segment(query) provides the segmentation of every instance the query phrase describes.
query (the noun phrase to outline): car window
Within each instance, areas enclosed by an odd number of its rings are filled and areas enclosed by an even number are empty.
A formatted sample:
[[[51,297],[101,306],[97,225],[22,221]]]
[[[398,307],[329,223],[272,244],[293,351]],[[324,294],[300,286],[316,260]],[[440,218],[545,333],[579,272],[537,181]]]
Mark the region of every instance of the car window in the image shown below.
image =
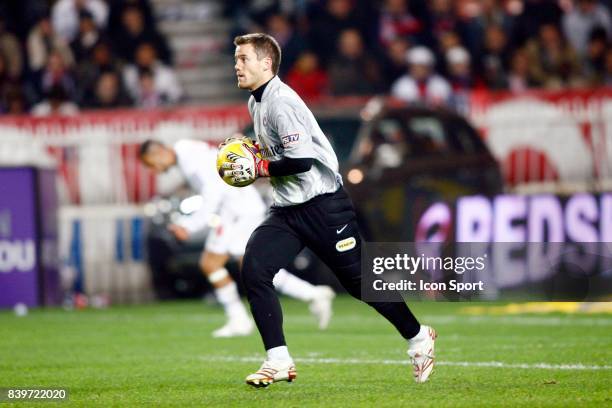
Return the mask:
[[[483,145],[478,134],[467,123],[462,120],[453,120],[450,124],[451,130],[454,137],[454,141],[458,150],[464,153],[476,153],[483,150]]]
[[[442,154],[447,153],[451,150],[449,144],[448,136],[442,123],[438,118],[430,116],[415,116],[408,119],[407,125],[412,154],[418,156],[423,155]]]
[[[409,153],[409,147],[407,140],[406,129],[400,118],[388,117],[377,121],[371,126],[369,140],[366,141],[360,151],[364,157],[365,161],[371,163],[373,166],[381,168],[398,167],[401,163],[403,158]]]

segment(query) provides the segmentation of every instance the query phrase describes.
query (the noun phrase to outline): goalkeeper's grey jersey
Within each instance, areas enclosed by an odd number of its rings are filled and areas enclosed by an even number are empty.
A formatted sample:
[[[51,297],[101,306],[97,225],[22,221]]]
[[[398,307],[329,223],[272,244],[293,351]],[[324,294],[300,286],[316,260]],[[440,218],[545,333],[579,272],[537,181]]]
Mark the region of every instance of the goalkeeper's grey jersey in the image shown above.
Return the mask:
[[[287,206],[303,203],[318,195],[334,192],[342,185],[342,178],[338,171],[338,160],[329,141],[320,128],[314,116],[296,92],[275,76],[267,85],[261,97],[261,103],[251,96],[248,103],[249,111],[253,120],[255,133],[263,158],[272,161],[280,160],[284,157],[293,158],[314,158],[313,165],[309,171],[289,176],[271,177],[274,206]]]

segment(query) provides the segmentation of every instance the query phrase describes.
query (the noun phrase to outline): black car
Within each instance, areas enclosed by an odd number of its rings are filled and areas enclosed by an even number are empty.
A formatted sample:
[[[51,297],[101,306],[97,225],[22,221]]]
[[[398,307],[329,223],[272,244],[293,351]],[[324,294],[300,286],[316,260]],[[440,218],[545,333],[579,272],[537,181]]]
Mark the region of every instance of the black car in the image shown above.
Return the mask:
[[[363,122],[349,158],[340,168],[346,185],[358,211],[363,232],[367,240],[385,242],[415,240],[415,222],[425,209],[435,201],[451,202],[459,196],[475,194],[492,195],[500,193],[503,188],[503,180],[498,164],[477,132],[464,118],[451,111],[421,107],[408,107],[378,102],[378,106],[362,116]]]

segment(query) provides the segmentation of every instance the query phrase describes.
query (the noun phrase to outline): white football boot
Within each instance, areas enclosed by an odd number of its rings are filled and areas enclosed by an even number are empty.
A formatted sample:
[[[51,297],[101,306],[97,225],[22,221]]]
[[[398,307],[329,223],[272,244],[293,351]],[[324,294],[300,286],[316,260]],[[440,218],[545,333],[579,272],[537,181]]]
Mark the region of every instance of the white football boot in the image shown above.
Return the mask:
[[[316,286],[315,289],[316,293],[309,306],[309,311],[317,318],[319,329],[323,330],[327,328],[333,313],[332,308],[332,303],[336,293],[328,286]]]
[[[231,317],[225,325],[218,329],[213,332],[212,335],[215,338],[228,338],[233,337],[246,336],[251,334],[254,328],[254,324],[250,318],[246,316],[237,316]]]
[[[283,381],[291,382],[295,380],[297,376],[294,362],[291,360],[270,360],[266,359],[258,371],[246,377],[246,383],[256,388],[265,387],[273,383]]]
[[[435,353],[434,345],[437,334],[434,329],[428,326],[422,325],[421,330],[416,338],[409,340],[409,345],[408,354],[413,366],[413,372],[416,383],[423,383],[427,381],[432,372],[434,367]]]

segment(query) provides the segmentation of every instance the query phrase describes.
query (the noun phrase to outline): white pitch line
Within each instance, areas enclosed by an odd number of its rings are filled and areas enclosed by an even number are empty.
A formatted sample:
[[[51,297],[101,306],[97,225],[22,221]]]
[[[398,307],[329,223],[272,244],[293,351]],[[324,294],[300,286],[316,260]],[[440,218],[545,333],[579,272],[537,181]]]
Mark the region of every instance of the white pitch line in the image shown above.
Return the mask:
[[[444,366],[477,367],[487,367],[517,369],[533,369],[556,370],[612,370],[612,366],[608,365],[561,364],[537,363],[509,363],[494,361],[479,362],[453,361],[437,361],[435,365]],[[374,359],[342,358],[296,358],[295,361],[300,363],[323,364],[344,364],[367,365],[409,365],[408,360]],[[206,362],[261,362],[263,358],[252,356],[237,357],[229,356],[201,356],[200,359]]]

